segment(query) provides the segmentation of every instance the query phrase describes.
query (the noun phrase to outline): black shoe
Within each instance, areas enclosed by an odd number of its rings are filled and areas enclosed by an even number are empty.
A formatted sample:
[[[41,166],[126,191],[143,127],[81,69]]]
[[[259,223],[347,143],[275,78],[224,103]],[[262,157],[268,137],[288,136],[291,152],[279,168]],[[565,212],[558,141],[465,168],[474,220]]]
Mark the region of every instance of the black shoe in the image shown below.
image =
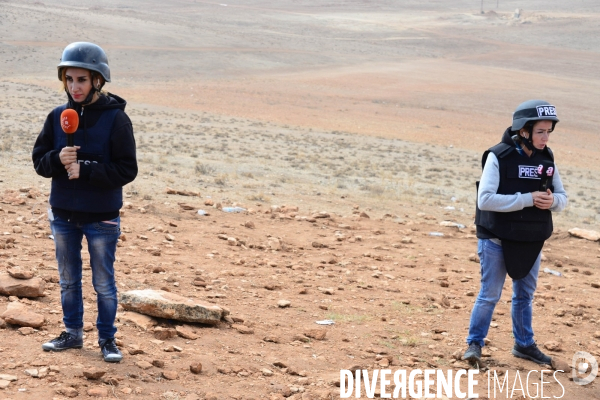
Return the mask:
[[[479,344],[475,343],[471,343],[468,348],[463,357],[463,360],[466,360],[474,364],[475,363],[480,364],[481,360],[482,350],[481,352],[482,347]]]
[[[522,347],[515,343],[512,353],[514,356],[532,361],[538,364],[542,364],[551,365],[552,361],[551,357],[547,356],[541,351],[539,349],[535,343],[527,347]]]
[[[58,337],[50,341],[43,344],[42,347],[44,351],[61,351],[69,349],[81,349],[83,346],[83,339],[81,338],[77,339],[72,335],[67,332],[63,331]]]
[[[115,343],[115,338],[111,338],[99,342],[100,347],[103,355],[104,361],[109,362],[120,362],[123,358],[122,354],[118,348]]]

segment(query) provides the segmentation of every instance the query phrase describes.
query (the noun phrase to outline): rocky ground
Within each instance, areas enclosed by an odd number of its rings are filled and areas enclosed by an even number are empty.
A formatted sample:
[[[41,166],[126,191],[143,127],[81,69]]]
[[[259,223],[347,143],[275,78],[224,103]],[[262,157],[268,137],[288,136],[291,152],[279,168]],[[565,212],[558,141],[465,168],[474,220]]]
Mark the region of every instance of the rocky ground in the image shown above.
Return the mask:
[[[107,0],[100,6],[81,0],[0,1],[0,395],[0,399],[128,398],[137,399],[338,399],[340,369],[468,369],[461,359],[471,307],[478,290],[479,269],[472,223],[481,152],[498,142],[516,105],[529,98],[543,98],[556,104],[561,121],[550,141],[569,197],[568,209],[555,216],[555,235],[545,244],[543,266],[560,272],[562,276],[541,273],[534,308],[534,326],[538,343],[557,360],[569,363],[577,350],[586,351],[599,359],[599,239],[580,239],[567,232],[576,227],[599,232],[600,202],[596,192],[600,163],[600,136],[597,132],[599,42],[597,36],[600,7],[594,2],[552,2],[507,0],[502,2],[443,1],[246,1],[236,4],[205,1]],[[198,324],[145,316],[120,308],[118,341],[126,357],[119,365],[104,364],[96,345],[95,302],[87,256],[84,269],[86,338],[83,350],[44,354],[40,345],[62,332],[61,309],[56,263],[46,215],[49,181],[33,173],[30,151],[49,111],[65,101],[54,70],[64,46],[76,40],[96,41],[108,52],[113,80],[105,89],[126,98],[137,141],[139,175],[125,190],[125,204],[116,267],[119,291],[154,290],[226,311],[217,324]],[[509,280],[491,327],[477,390],[481,398],[535,398],[540,366],[512,357]],[[599,399],[598,380],[584,387],[573,384],[568,373],[557,373],[556,379],[546,376],[543,396],[570,399]],[[512,395],[488,395],[487,369],[506,378]],[[246,208],[243,213],[226,213],[216,206]]]
[[[479,264],[474,253],[476,242],[471,225],[462,229],[442,221],[457,221],[455,210],[404,205],[394,214],[383,214],[341,198],[335,211],[258,203],[231,204],[190,194],[156,194],[162,201],[133,201],[124,206],[116,267],[119,291],[161,289],[207,305],[217,305],[230,311],[229,317],[213,326],[156,318],[147,318],[120,308],[117,320],[119,344],[126,357],[117,365],[103,363],[96,344],[94,292],[91,285],[88,258],[84,262],[85,331],[84,349],[44,354],[40,345],[62,331],[60,292],[46,214],[30,206],[47,192],[25,188],[3,193],[0,216],[4,232],[0,244],[1,284],[9,278],[6,270],[29,279],[44,290],[27,294],[38,297],[0,296],[0,313],[17,303],[44,320],[37,329],[3,322],[0,329],[3,383],[1,399],[88,397],[184,399],[339,399],[339,369],[461,369],[470,367],[461,360],[470,311],[478,289]],[[541,273],[534,307],[536,339],[553,357],[568,362],[576,351],[583,350],[600,357],[600,307],[595,299],[600,292],[599,243],[573,237],[561,229],[546,243],[542,267],[562,272],[562,277]],[[510,285],[508,281],[491,326],[484,369],[503,371],[511,378],[517,370],[524,373],[538,366],[511,356]],[[570,374],[560,373],[557,381],[545,385],[545,395],[560,396],[564,386],[566,399],[598,399],[598,382],[579,387],[569,380]],[[242,204],[248,211],[229,214],[215,207]],[[481,398],[488,392],[484,374],[478,387]],[[315,324],[327,318],[335,322],[328,327]],[[201,217],[197,209],[209,212]]]

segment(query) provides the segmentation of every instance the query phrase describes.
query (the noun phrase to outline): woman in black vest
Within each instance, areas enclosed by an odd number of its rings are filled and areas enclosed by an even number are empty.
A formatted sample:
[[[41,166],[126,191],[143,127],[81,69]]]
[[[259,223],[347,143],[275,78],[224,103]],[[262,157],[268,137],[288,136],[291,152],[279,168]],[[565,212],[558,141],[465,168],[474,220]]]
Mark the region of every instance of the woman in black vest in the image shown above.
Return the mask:
[[[490,324],[495,306],[499,300],[507,273],[513,279],[512,314],[513,332],[515,343],[511,354],[541,364],[551,364],[551,358],[544,354],[535,344],[532,323],[532,304],[540,266],[541,250],[545,241],[552,233],[552,211],[561,211],[567,205],[567,196],[554,161],[553,154],[546,144],[558,120],[555,107],[542,100],[530,100],[519,105],[513,115],[513,124],[505,132],[500,143],[485,152],[482,159],[483,171],[481,180],[478,184],[476,219],[478,250],[481,266],[481,288],[472,312],[467,342],[469,346],[463,358],[474,363],[480,363],[481,352]]]
[[[110,71],[106,54],[100,47],[92,43],[77,42],[65,47],[58,68],[58,78],[62,83],[69,101],[50,112],[35,143],[32,155],[35,170],[39,175],[52,179],[48,214],[54,238],[61,290],[61,299],[65,329],[58,337],[42,345],[44,351],[58,351],[83,347],[82,249],[83,235],[87,239],[93,287],[97,295],[98,314],[96,324],[98,331],[98,341],[105,362],[119,362],[123,357],[115,343],[114,336],[117,330],[114,324],[117,307],[117,291],[114,275],[114,265],[117,241],[120,234],[120,209],[122,205],[122,187],[134,180],[137,174],[136,150],[131,121],[124,111],[126,102],[118,96],[100,91],[105,83],[110,81]],[[68,146],[67,136],[61,126],[61,116],[66,109],[75,110],[79,120],[77,129],[71,136],[74,145]]]

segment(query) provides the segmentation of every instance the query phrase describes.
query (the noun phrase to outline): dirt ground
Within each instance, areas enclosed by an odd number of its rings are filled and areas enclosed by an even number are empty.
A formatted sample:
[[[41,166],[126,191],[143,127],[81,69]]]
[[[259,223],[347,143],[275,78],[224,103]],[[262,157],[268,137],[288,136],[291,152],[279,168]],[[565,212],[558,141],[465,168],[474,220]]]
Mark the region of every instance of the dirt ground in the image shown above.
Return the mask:
[[[545,245],[542,267],[561,271],[562,277],[541,273],[534,305],[534,327],[538,345],[560,345],[549,354],[568,363],[576,351],[587,351],[600,360],[600,290],[600,243],[571,237],[566,230],[575,227],[600,231],[600,201],[595,192],[600,165],[598,53],[597,29],[600,6],[589,0],[576,5],[531,1],[516,19],[517,1],[485,2],[482,15],[479,2],[369,2],[249,1],[239,4],[198,1],[104,1],[0,1],[0,260],[0,271],[17,264],[46,279],[46,297],[34,299],[0,297],[0,314],[10,301],[19,301],[47,318],[45,326],[32,332],[10,325],[0,331],[0,373],[19,377],[0,393],[0,399],[54,399],[95,397],[157,399],[337,399],[340,369],[468,369],[455,355],[463,352],[471,308],[478,291],[479,268],[472,222],[481,152],[498,141],[516,105],[529,98],[542,98],[556,104],[560,120],[550,142],[569,196],[569,207],[555,217],[555,234]],[[138,146],[139,176],[125,191],[121,239],[116,266],[119,291],[162,288],[193,299],[228,307],[237,327],[224,322],[215,327],[185,324],[200,337],[194,340],[177,337],[158,342],[154,329],[137,326],[123,310],[118,311],[118,337],[126,358],[118,365],[104,364],[96,345],[95,298],[88,265],[84,271],[86,336],[84,350],[44,354],[40,345],[62,331],[60,292],[46,212],[50,182],[34,174],[30,159],[32,145],[49,111],[65,101],[54,69],[66,44],[81,40],[97,42],[108,52],[113,80],[106,89],[127,99]],[[508,279],[494,318],[477,390],[481,398],[489,397],[486,370],[503,372],[516,398],[535,398],[536,386],[525,381],[527,374],[540,366],[513,357],[510,309],[511,286]],[[569,399],[600,399],[599,378],[585,387],[574,384],[564,372],[545,379],[544,396]],[[101,380],[90,380],[82,374],[94,368],[107,372]],[[244,214],[225,213],[213,205],[246,207]],[[24,370],[47,368],[51,372],[41,379],[28,376]],[[323,341],[304,336],[316,328],[327,333]],[[461,229],[439,225],[444,220],[466,225]],[[167,188],[190,192],[195,196],[167,194]],[[176,327],[177,321],[159,320],[160,327]],[[201,374],[191,373],[190,365],[201,362]],[[520,392],[516,372],[530,392]],[[326,318],[336,322],[329,327],[315,324]],[[193,285],[200,276],[207,286]]]

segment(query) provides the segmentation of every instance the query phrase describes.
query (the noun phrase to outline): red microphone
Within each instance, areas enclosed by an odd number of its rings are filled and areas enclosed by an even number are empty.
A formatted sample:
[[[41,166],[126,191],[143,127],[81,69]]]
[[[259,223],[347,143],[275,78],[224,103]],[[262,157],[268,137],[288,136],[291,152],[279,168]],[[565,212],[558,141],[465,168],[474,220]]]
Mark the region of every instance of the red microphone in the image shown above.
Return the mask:
[[[78,115],[76,111],[72,109],[65,109],[61,114],[60,119],[61,127],[67,135],[67,147],[74,147],[74,137],[73,135],[76,131],[78,129],[79,119]]]

